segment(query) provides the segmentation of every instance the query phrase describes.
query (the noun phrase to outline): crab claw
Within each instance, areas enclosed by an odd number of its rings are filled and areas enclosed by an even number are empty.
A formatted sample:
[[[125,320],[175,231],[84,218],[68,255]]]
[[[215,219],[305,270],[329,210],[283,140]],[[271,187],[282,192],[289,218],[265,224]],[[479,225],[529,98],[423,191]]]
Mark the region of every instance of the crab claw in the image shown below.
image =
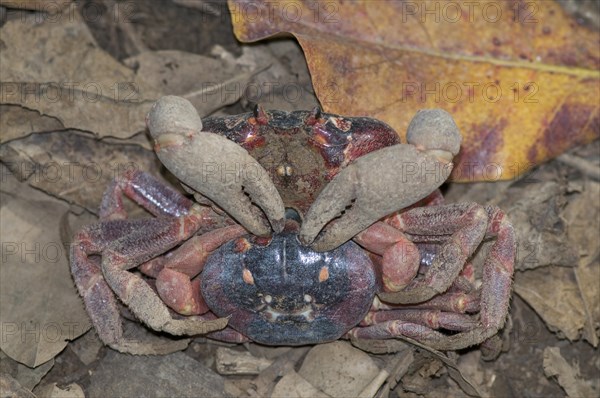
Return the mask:
[[[153,106],[146,119],[149,130],[155,141],[155,150],[162,163],[184,184],[210,199],[224,210],[250,232],[255,235],[264,236],[270,235],[272,231],[279,232],[283,229],[285,212],[282,200],[267,172],[247,151],[235,143],[220,135],[208,132],[202,132],[202,122],[196,110],[190,102],[183,98],[174,96],[166,96],[159,99]]]
[[[449,176],[453,165],[451,161],[460,149],[461,136],[457,127],[450,114],[440,109],[432,109],[418,112],[409,125],[407,136],[408,144],[401,144],[388,147],[372,152],[359,158],[339,172],[320,194],[306,214],[299,236],[302,243],[309,244],[315,251],[327,251],[335,248],[349,240],[381,218],[410,205],[425,197],[441,185]]]

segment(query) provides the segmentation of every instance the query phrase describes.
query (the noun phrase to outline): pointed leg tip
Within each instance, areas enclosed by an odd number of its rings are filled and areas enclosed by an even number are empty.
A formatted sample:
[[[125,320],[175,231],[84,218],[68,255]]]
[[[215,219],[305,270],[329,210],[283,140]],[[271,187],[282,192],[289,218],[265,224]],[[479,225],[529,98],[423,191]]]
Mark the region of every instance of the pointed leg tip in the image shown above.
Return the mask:
[[[315,238],[305,234],[298,234],[298,239],[301,244],[305,246],[309,246],[313,243],[314,239]]]

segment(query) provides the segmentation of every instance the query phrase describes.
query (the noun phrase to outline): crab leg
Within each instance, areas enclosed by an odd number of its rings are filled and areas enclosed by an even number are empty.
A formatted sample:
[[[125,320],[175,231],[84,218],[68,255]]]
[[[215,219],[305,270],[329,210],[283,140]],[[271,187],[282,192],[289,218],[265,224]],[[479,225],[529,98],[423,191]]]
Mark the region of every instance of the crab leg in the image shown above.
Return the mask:
[[[411,304],[404,305],[383,303],[377,298],[375,299],[372,307],[372,311],[381,311],[401,309],[418,309],[437,310],[456,313],[474,313],[479,311],[480,307],[480,292],[469,293],[459,292],[454,292],[450,293],[446,293],[435,297],[423,303]]]
[[[410,235],[450,235],[424,276],[414,280],[407,286],[400,291],[379,294],[380,299],[387,302],[404,304],[424,302],[436,295],[447,291],[459,274],[467,260],[479,246],[485,235],[488,224],[488,215],[483,207],[474,203],[428,207],[413,209],[395,216],[389,221],[393,226]]]
[[[485,237],[492,237],[496,239],[491,248],[483,267],[483,284],[481,290],[481,307],[478,321],[472,329],[452,335],[448,335],[434,330],[427,326],[404,320],[393,320],[362,328],[355,328],[348,333],[349,337],[361,338],[380,339],[392,338],[402,336],[413,338],[435,349],[442,350],[455,350],[488,341],[503,327],[508,309],[515,257],[515,233],[513,228],[502,211],[494,206],[486,206],[485,211],[489,220],[485,233]]]
[[[191,280],[201,272],[208,257],[211,253],[225,243],[247,233],[243,226],[233,225],[193,237],[168,255],[159,257],[151,261],[155,262],[153,269],[161,269],[156,276],[156,288],[163,301],[173,310],[183,315],[196,315],[205,313],[209,310],[200,292],[200,282],[198,278]]]
[[[246,336],[229,326],[228,326],[223,329],[208,333],[205,337],[215,340],[224,342],[241,344],[242,343],[250,342],[251,340]],[[210,320],[217,319],[217,316],[211,312],[207,313],[199,316],[200,319]]]
[[[192,206],[192,202],[173,188],[162,183],[149,174],[138,170],[129,170],[123,174],[116,177],[107,188],[103,196],[100,208],[100,220],[126,219],[127,215],[123,205],[123,195],[128,197],[155,216],[168,216],[177,217],[186,214]]]
[[[377,222],[364,231],[355,236],[353,240],[372,253],[382,256],[381,263],[381,267],[383,283],[388,289],[396,291],[401,289],[410,283],[414,278],[418,271],[420,263],[420,255],[416,245],[409,240],[401,231],[383,222]]]
[[[227,323],[226,319],[207,321],[191,318],[180,320],[172,318],[166,306],[147,283],[138,276],[126,271],[170,249],[182,241],[187,239],[197,231],[202,220],[202,210],[193,206],[188,215],[176,218],[161,218],[121,221],[126,227],[128,233],[115,233],[119,226],[118,221],[101,223],[81,231],[75,238],[71,246],[73,272],[77,279],[81,275],[79,282],[82,296],[91,313],[104,312],[105,302],[109,296],[113,301],[107,305],[110,318],[102,318],[92,319],[103,341],[116,349],[129,352],[144,353],[147,347],[137,345],[132,347],[122,340],[122,332],[118,323],[118,311],[112,294],[107,294],[105,286],[101,291],[96,291],[95,287],[102,276],[110,288],[129,309],[141,320],[157,331],[164,331],[176,335],[186,335],[202,334],[223,328]],[[102,254],[101,274],[90,275],[82,274],[81,270],[89,271],[93,270],[89,254]],[[118,240],[105,239],[116,234],[123,235]]]
[[[414,339],[435,349],[445,349],[443,348],[438,348],[436,344],[449,337],[448,336],[427,326],[411,322],[398,320],[394,320],[365,327],[357,327],[351,330],[347,333],[347,337],[359,339],[372,339],[383,340],[402,336]],[[463,348],[463,347],[444,348],[448,350]],[[471,344],[477,344],[476,341]]]
[[[192,104],[184,98],[173,96],[165,96],[156,102],[147,117],[148,128],[155,140],[155,150],[162,163],[185,184],[213,201],[252,233],[261,236],[271,235],[272,230],[279,232],[283,229],[285,212],[283,202],[266,170],[240,146],[224,137],[210,132],[203,132],[201,119]],[[264,219],[263,212],[269,222]]]
[[[370,313],[367,316],[361,323],[361,325],[371,325],[384,323],[388,321],[403,321],[423,325],[433,329],[439,329],[441,328],[454,331],[465,331],[473,329],[477,326],[477,320],[471,315],[434,310],[397,309],[393,310]]]
[[[457,293],[447,293],[436,297],[423,303],[410,305],[392,305],[383,303],[376,297],[370,310],[365,319],[359,324],[362,326],[369,326],[382,323],[389,321],[400,321],[413,323],[429,327],[433,329],[437,329],[441,328],[454,331],[465,331],[473,329],[477,326],[477,320],[471,315],[467,315],[464,313],[474,313],[478,311],[480,307],[479,294],[467,294],[461,292]]]
[[[88,257],[88,253],[101,252],[104,243],[125,236],[138,227],[139,222],[130,222],[117,220],[88,226],[74,236],[70,249],[71,271],[76,285],[83,300],[88,313],[100,339],[107,345],[121,352],[128,352],[135,351],[145,354],[156,354],[167,353],[183,349],[187,344],[175,341],[165,342],[165,346],[158,346],[126,338],[123,334],[118,305],[113,293],[103,277],[99,264],[92,258]]]
[[[448,177],[452,169],[451,159],[458,153],[461,139],[458,129],[451,116],[443,110],[435,109],[418,112],[413,119],[407,133],[408,144],[401,144],[383,148],[360,157],[337,174],[333,179],[321,192],[307,213],[299,235],[300,240],[318,251],[327,251],[339,246],[383,217],[408,206],[424,198],[441,185]]]
[[[199,314],[208,311],[199,291],[200,281],[190,281],[191,278],[200,272],[209,254],[224,243],[246,232],[241,226],[234,225],[214,230],[200,236],[194,236],[174,251],[164,256],[157,257],[139,266],[140,271],[157,279],[157,287],[159,294],[168,305],[177,312],[184,315]],[[115,220],[127,218],[123,203],[123,195],[128,197],[156,216],[181,216],[189,212],[192,202],[172,188],[163,184],[150,175],[140,171],[132,170],[114,179],[103,196],[99,217],[103,220]],[[204,211],[207,215],[201,224],[203,228],[226,224],[222,218],[205,207]],[[136,230],[130,228],[124,236]]]
[[[187,341],[166,341],[159,343],[151,343],[124,338],[121,325],[119,310],[114,294],[103,274],[103,269],[91,255],[100,254],[129,245],[148,249],[155,243],[154,251],[168,250],[160,244],[173,245],[178,243],[179,225],[188,235],[205,226],[226,225],[228,221],[216,215],[209,207],[192,207],[192,202],[171,188],[161,183],[146,173],[138,171],[130,171],[114,180],[104,194],[100,213],[102,222],[85,228],[74,236],[71,246],[71,266],[74,279],[95,327],[102,341],[120,351],[141,354],[162,354],[180,350],[187,345]],[[122,194],[129,197],[154,214],[161,216],[182,215],[178,218],[172,217],[151,219],[129,220],[121,219],[127,216],[123,206]],[[157,297],[147,284],[142,286],[133,274],[127,273],[134,278],[132,285],[139,284],[142,295]],[[212,330],[225,323],[221,320],[207,327]],[[132,268],[135,264],[122,265],[117,262],[122,269]],[[164,318],[166,307],[161,303],[164,311],[157,311]],[[105,265],[104,270],[109,269],[112,265]],[[194,324],[202,324],[197,319]],[[190,216],[184,215],[191,211]]]
[[[475,344],[491,338],[503,327],[508,311],[516,251],[515,230],[502,210],[494,206],[485,206],[489,219],[488,229],[485,235],[496,237],[496,241],[492,247],[483,267],[483,284],[481,290],[481,305],[480,318],[478,327],[470,331],[450,336],[441,344],[439,349],[450,349],[449,346],[463,346]]]

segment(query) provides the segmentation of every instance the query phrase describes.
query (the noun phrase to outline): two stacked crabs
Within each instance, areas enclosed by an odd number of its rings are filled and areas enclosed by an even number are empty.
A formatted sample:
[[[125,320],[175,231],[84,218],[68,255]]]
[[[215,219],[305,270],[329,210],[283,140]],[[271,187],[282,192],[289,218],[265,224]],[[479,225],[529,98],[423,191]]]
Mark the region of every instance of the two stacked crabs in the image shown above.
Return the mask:
[[[368,117],[347,117],[324,113],[319,110],[287,112],[258,108],[252,113],[201,120],[193,106],[185,99],[168,95],[157,101],[146,120],[159,159],[192,196],[194,201],[142,171],[132,171],[116,178],[105,192],[100,209],[100,222],[78,231],[71,246],[71,266],[74,280],[101,341],[119,351],[140,354],[159,354],[181,349],[181,341],[163,338],[160,343],[137,340],[123,335],[119,301],[149,328],[173,335],[199,335],[230,342],[252,341],[269,345],[300,345],[326,342],[340,338],[379,339],[406,337],[438,350],[454,350],[492,341],[504,324],[508,310],[515,255],[515,237],[513,228],[500,208],[473,203],[445,204],[438,188],[449,176],[462,138],[450,114],[438,109],[417,112],[407,131],[407,143],[401,143],[397,133],[383,122]],[[131,198],[155,217],[129,219],[122,198]],[[484,240],[491,243],[478,279],[471,259]]]

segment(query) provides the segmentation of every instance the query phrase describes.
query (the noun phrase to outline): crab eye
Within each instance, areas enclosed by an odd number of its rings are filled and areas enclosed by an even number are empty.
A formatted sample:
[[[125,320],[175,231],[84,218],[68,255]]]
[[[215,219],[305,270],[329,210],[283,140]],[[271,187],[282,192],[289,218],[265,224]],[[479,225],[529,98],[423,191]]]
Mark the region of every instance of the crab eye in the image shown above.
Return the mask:
[[[322,114],[322,111],[320,107],[318,106],[316,106],[313,110],[314,118],[316,119],[320,119]]]
[[[324,266],[320,269],[318,278],[319,282],[323,282],[327,280],[329,277],[329,271],[327,266]]]
[[[317,106],[312,109],[312,110],[307,117],[304,122],[307,126],[313,126],[316,124],[321,124],[325,121],[321,120],[322,114],[321,107]]]
[[[293,175],[294,171],[293,167],[289,165],[279,165],[276,170],[277,174],[282,177],[286,176],[289,177]]]
[[[265,110],[261,105],[257,104],[256,105],[253,110],[254,118],[255,122],[261,125],[266,125],[268,122],[268,116]]]

